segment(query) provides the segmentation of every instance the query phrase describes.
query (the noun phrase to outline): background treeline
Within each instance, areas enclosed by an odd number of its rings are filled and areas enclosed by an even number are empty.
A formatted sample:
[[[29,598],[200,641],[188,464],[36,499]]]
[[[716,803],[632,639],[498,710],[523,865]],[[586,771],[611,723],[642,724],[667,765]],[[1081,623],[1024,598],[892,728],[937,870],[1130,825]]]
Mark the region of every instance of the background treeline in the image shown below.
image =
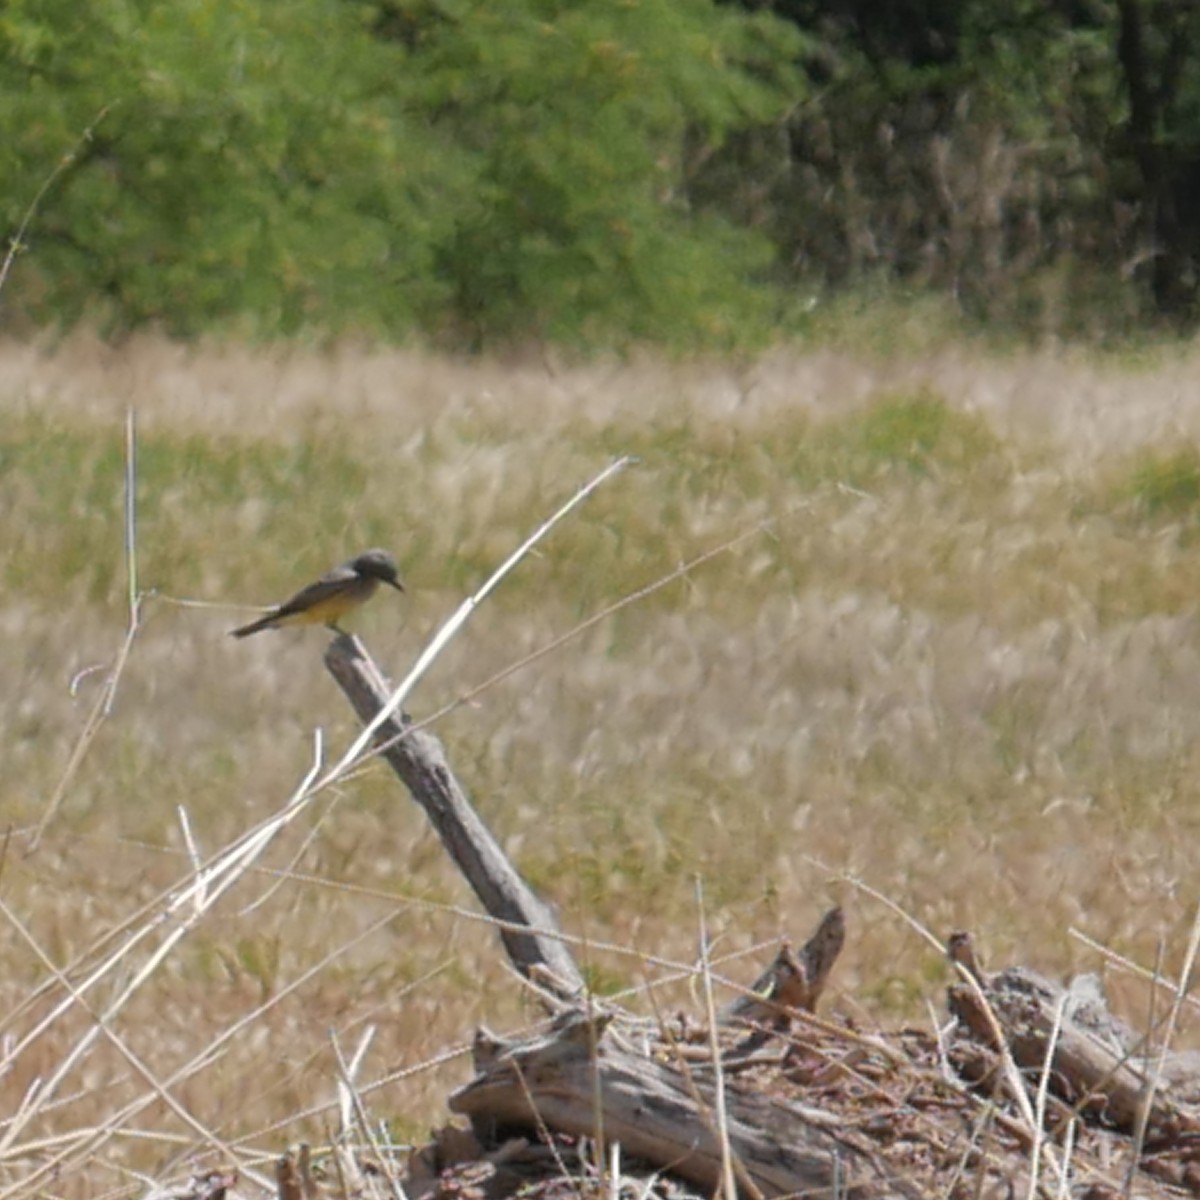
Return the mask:
[[[10,238],[53,166],[75,147],[76,158],[45,193],[3,297],[0,324],[89,322],[115,333],[150,325],[184,336],[216,329],[275,336],[308,329],[422,337],[468,347],[512,338],[736,344],[802,324],[816,297],[896,286],[944,291],[969,316],[1019,330],[1106,333],[1152,324],[1190,329],[1198,314],[1200,239],[1200,6],[1192,0],[781,0],[719,5],[696,0],[9,0],[0,7],[0,218]]]

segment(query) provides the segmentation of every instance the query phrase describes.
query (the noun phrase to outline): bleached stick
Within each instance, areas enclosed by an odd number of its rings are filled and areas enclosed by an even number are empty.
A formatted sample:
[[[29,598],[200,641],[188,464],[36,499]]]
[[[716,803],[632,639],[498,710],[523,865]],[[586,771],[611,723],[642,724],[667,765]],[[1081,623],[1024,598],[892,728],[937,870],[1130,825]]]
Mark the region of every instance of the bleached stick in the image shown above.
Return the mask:
[[[429,643],[407,675],[394,691],[387,702],[316,787],[322,787],[343,775],[371,744],[376,731],[399,709],[414,687],[445,647],[460,630],[480,603],[493,591],[518,562],[564,518],[609,479],[637,460],[627,454],[616,460],[581,489],[540,526],[516,549],[472,596],[465,600]]]

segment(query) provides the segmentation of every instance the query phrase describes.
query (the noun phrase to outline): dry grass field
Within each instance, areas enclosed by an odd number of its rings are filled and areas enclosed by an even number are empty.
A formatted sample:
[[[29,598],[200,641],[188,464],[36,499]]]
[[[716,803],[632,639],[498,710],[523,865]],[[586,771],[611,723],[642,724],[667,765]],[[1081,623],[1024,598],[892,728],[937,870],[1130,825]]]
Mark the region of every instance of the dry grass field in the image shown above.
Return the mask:
[[[229,1161],[262,1174],[286,1143],[328,1137],[341,1053],[376,1028],[358,1077],[392,1140],[414,1140],[445,1117],[445,1096],[470,1070],[464,1049],[477,1023],[513,1030],[530,1014],[490,931],[413,803],[379,762],[318,797],[203,920],[162,917],[116,967],[99,968],[192,874],[183,822],[203,859],[278,809],[307,772],[317,727],[335,757],[357,732],[345,700],[323,669],[320,628],[230,640],[230,627],[353,551],[378,543],[398,554],[409,596],[380,595],[354,622],[376,659],[398,679],[443,620],[540,521],[620,453],[640,458],[561,525],[479,610],[418,689],[409,710],[427,716],[684,561],[758,526],[747,540],[459,705],[435,724],[456,771],[512,857],[557,911],[599,991],[638,986],[697,956],[697,879],[718,956],[807,931],[832,900],[846,905],[850,934],[829,1003],[866,1021],[929,1020],[948,969],[903,914],[936,933],[972,929],[991,963],[1023,961],[1053,974],[1106,965],[1080,934],[1146,967],[1178,972],[1200,894],[1200,453],[1200,349],[1168,348],[1131,360],[1059,350],[998,353],[963,343],[887,349],[849,339],[739,363],[453,361],[413,351],[187,348],[148,338],[110,349],[78,337],[55,348],[0,346],[0,567],[4,850],[0,882],[0,1195],[139,1195],[153,1179]],[[145,612],[111,707],[30,851],[125,634],[126,580],[122,548],[122,426],[128,405],[139,413],[139,565]],[[1144,1017],[1148,989],[1108,962],[1109,990],[1135,1025]],[[721,969],[748,981],[771,951],[762,949]],[[144,979],[137,973],[174,929],[185,934]],[[658,1002],[691,1004],[686,985]]]

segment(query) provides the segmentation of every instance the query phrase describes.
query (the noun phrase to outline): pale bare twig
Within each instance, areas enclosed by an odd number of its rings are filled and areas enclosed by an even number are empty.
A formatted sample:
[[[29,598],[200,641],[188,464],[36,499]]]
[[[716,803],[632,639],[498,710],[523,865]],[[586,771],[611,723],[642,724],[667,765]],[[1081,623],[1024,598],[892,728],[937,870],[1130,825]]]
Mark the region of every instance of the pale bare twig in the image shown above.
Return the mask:
[[[1046,1135],[1046,1114],[1055,1053],[1061,1035],[1062,1025],[1070,998],[1069,993],[1064,992],[1056,1005],[1046,1049],[1042,1071],[1040,1072],[1033,1113],[1033,1142],[1030,1159],[1028,1195],[1029,1200],[1035,1200],[1038,1193],[1040,1168]],[[974,976],[957,962],[955,966],[961,975],[974,980]],[[1060,1188],[1067,1173],[1064,1165],[1064,1170],[1058,1173],[1058,1184]]]
[[[628,455],[617,459],[578,491],[530,535],[456,611],[428,643],[407,675],[395,689],[388,701],[362,731],[338,762],[326,774],[316,787],[323,787],[342,776],[351,765],[358,761],[370,745],[376,731],[399,709],[414,687],[445,647],[457,634],[478,606],[531,550],[544,537],[564,518],[606,481],[633,463],[635,459]]]
[[[171,895],[148,923],[135,930],[113,954],[92,972],[83,985],[72,989],[72,997],[83,995],[90,985],[105,976],[128,957],[136,946],[161,927],[164,921],[174,916],[176,923],[98,1016],[97,1022],[75,1045],[73,1049],[57,1066],[39,1091],[39,1106],[32,1106],[24,1121],[11,1123],[0,1145],[0,1149],[10,1148],[23,1128],[88,1051],[104,1025],[110,1022],[220,897],[240,879],[297,810],[296,798],[303,795],[319,772],[321,764],[320,742],[318,737],[314,765],[282,811],[226,848],[187,884]],[[0,1200],[6,1200],[60,1170],[73,1152],[77,1156],[92,1152],[112,1135],[121,1117],[114,1113],[104,1125],[84,1138],[81,1143],[41,1161],[26,1178],[0,1190]],[[64,1012],[64,1005],[57,1006],[56,1013]],[[28,1035],[22,1044],[27,1045],[33,1035]]]
[[[1198,907],[1192,924],[1183,962],[1179,987],[1175,991],[1158,1053],[1154,1057],[1135,1131],[1135,1143],[1130,1162],[1130,1169],[1126,1182],[1126,1193],[1131,1195],[1135,1173],[1143,1150],[1153,1100],[1156,1095],[1184,1001],[1194,982],[1193,974],[1200,945],[1200,907]]]
[[[714,1073],[714,1116],[721,1157],[721,1183],[724,1200],[737,1200],[738,1193],[729,1134],[723,1063],[719,1037],[719,1027],[714,999],[712,974],[709,965],[709,940],[702,882],[698,877],[695,882],[695,890],[699,931],[700,970],[709,1035],[709,1047]]]
[[[36,826],[25,853],[32,854],[37,850],[47,827],[56,814],[77,771],[103,723],[111,713],[118,687],[140,626],[141,596],[138,589],[137,568],[137,514],[136,415],[132,407],[127,410],[125,430],[123,543],[125,555],[128,593],[128,615],[126,632],[113,665],[77,740],[61,777]]]
[[[1182,1003],[1200,1010],[1200,999],[1190,994],[1183,981],[1177,982],[1162,974],[1157,963],[1154,968],[1147,968],[1114,950],[1081,930],[1071,927],[1067,931],[1069,936],[1100,955],[1109,963],[1150,984],[1155,988],[1166,988],[1175,996],[1181,996]]]
[[[364,1137],[372,1148],[376,1160],[383,1172],[394,1200],[407,1200],[402,1184],[395,1171],[390,1155],[383,1152],[371,1126],[362,1097],[356,1086],[355,1077],[374,1033],[370,1030],[365,1032],[350,1063],[345,1060],[336,1036],[330,1035],[339,1071],[339,1088],[343,1093],[343,1129],[348,1131],[349,1123],[347,1113],[352,1113],[361,1128]]]

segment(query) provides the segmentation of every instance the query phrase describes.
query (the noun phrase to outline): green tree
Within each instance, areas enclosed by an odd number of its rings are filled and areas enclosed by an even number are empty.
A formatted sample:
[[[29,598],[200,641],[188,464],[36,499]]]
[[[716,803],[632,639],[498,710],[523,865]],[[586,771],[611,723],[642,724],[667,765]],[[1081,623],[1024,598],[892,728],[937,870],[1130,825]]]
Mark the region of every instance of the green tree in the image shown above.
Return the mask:
[[[575,4],[512,0],[378,5],[349,0],[180,0],[10,0],[0,11],[0,211],[13,230],[40,180],[104,107],[112,106],[72,168],[61,177],[38,213],[10,300],[43,319],[100,321],[117,330],[153,323],[185,335],[224,325],[275,335],[307,327],[430,333],[478,341],[529,334],[591,341],[648,337],[729,338],[769,316],[756,278],[771,255],[768,241],[688,204],[689,155],[709,153],[733,130],[776,118],[787,102],[788,26],[694,0],[604,0]]]
[[[430,267],[432,230],[443,217],[432,200],[434,176],[445,191],[454,174],[427,134],[400,118],[390,57],[340,7],[313,0],[281,6],[238,0],[197,0],[179,4],[27,0],[5,8],[0,23],[0,164],[5,222],[12,228],[53,148],[68,148],[104,106],[112,106],[75,164],[48,198],[28,238],[32,270],[24,298],[41,314],[68,323],[86,316],[120,329],[156,322],[176,333],[191,334],[230,320],[267,333],[287,333],[307,324],[401,327],[441,296]]]
[[[521,0],[484,4],[394,1],[370,7],[378,35],[407,45],[423,77],[422,103],[438,132],[471,155],[475,181],[472,199],[436,256],[440,272],[454,290],[454,311],[470,339],[523,333],[594,340],[618,331],[640,339],[703,335],[726,340],[770,319],[766,294],[754,285],[773,255],[765,236],[733,226],[716,206],[695,206],[688,191],[691,175],[735,130],[779,121],[800,82],[791,64],[800,39],[784,22],[718,8],[707,0]]]

